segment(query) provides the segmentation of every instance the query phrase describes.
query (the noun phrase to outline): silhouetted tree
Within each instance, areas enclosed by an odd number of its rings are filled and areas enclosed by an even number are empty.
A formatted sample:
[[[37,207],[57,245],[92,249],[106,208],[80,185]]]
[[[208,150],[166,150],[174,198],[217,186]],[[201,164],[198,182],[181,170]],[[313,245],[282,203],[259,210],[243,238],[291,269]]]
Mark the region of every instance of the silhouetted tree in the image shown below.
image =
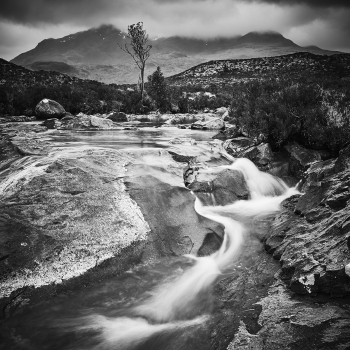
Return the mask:
[[[143,29],[143,22],[138,22],[137,24],[133,24],[128,27],[128,32],[127,36],[130,40],[129,44],[125,43],[123,47],[119,44],[118,44],[121,49],[132,57],[140,71],[140,81],[139,83],[141,95],[141,101],[144,102],[144,73],[146,62],[150,55],[151,45],[147,45],[148,38],[148,34],[146,34],[146,30]]]

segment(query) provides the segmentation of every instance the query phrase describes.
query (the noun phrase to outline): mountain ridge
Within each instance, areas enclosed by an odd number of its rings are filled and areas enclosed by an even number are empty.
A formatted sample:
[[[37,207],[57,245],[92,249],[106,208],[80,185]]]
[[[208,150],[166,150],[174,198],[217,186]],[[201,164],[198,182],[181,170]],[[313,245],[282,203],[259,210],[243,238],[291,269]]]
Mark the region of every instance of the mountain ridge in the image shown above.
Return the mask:
[[[56,39],[45,39],[32,49],[15,57],[11,62],[32,69],[39,67],[46,70],[55,70],[64,73],[71,71],[73,75],[85,79],[92,79],[107,83],[130,83],[137,82],[139,72],[130,56],[119,48],[118,44],[123,44],[126,33],[110,25],[103,26],[72,34]],[[271,31],[263,32],[250,32],[242,36],[234,36],[229,38],[219,37],[211,39],[200,39],[177,36],[162,38],[158,38],[150,40],[152,47],[151,55],[146,67],[146,76],[154,71],[157,66],[161,67],[165,76],[174,75],[201,63],[212,60],[277,56],[299,52],[307,52],[330,55],[338,52],[325,50],[315,47],[301,47],[279,33]],[[62,62],[71,67],[57,65],[58,62]]]

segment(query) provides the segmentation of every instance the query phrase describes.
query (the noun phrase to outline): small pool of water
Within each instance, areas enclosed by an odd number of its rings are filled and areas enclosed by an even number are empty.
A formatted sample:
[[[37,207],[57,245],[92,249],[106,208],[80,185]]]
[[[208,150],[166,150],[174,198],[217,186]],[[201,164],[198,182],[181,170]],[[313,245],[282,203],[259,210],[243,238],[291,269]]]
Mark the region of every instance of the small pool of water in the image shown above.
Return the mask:
[[[66,131],[60,130],[51,134],[49,138],[57,147],[76,147],[87,146],[109,148],[115,149],[136,148],[165,148],[169,147],[169,141],[175,138],[190,138],[196,141],[212,141],[212,137],[218,132],[216,130],[206,131],[186,129],[180,129],[176,127],[161,127],[157,128],[148,126],[133,130],[110,130],[88,131]]]

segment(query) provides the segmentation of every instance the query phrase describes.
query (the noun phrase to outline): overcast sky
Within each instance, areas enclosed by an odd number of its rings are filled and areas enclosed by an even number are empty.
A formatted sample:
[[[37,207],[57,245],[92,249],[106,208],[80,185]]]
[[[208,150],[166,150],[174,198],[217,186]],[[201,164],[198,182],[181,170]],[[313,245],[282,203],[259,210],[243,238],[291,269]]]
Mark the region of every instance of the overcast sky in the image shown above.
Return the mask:
[[[275,30],[302,46],[315,45],[328,49],[350,52],[350,0],[203,0],[0,0],[0,57],[10,60],[19,54],[35,47],[41,40],[52,37],[57,38],[103,24],[112,24],[123,30],[130,24],[142,21],[148,33],[153,36],[169,36],[176,35],[207,38],[221,36],[228,37],[253,31]]]

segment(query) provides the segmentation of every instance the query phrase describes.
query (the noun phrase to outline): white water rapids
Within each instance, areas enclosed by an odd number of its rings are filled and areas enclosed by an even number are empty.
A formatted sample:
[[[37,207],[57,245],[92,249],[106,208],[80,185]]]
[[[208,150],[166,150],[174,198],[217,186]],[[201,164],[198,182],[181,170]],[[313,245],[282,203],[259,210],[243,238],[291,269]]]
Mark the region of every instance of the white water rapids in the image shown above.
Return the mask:
[[[250,193],[250,200],[240,200],[225,206],[204,206],[197,197],[195,201],[195,211],[202,216],[220,223],[225,226],[225,234],[221,248],[210,256],[202,257],[187,255],[188,258],[194,260],[195,264],[176,279],[159,286],[153,291],[150,297],[137,306],[133,308],[132,313],[135,317],[108,318],[104,316],[98,315],[82,320],[81,330],[98,330],[100,334],[101,348],[108,348],[114,345],[119,349],[134,349],[136,345],[153,335],[166,331],[187,327],[205,322],[209,318],[201,312],[201,301],[211,290],[218,278],[224,274],[229,273],[238,257],[249,231],[249,222],[256,220],[261,220],[280,210],[280,203],[288,197],[299,192],[294,188],[290,188],[281,180],[261,171],[250,161],[244,158],[235,160],[232,165],[218,167],[218,171],[227,168],[242,171]]]

